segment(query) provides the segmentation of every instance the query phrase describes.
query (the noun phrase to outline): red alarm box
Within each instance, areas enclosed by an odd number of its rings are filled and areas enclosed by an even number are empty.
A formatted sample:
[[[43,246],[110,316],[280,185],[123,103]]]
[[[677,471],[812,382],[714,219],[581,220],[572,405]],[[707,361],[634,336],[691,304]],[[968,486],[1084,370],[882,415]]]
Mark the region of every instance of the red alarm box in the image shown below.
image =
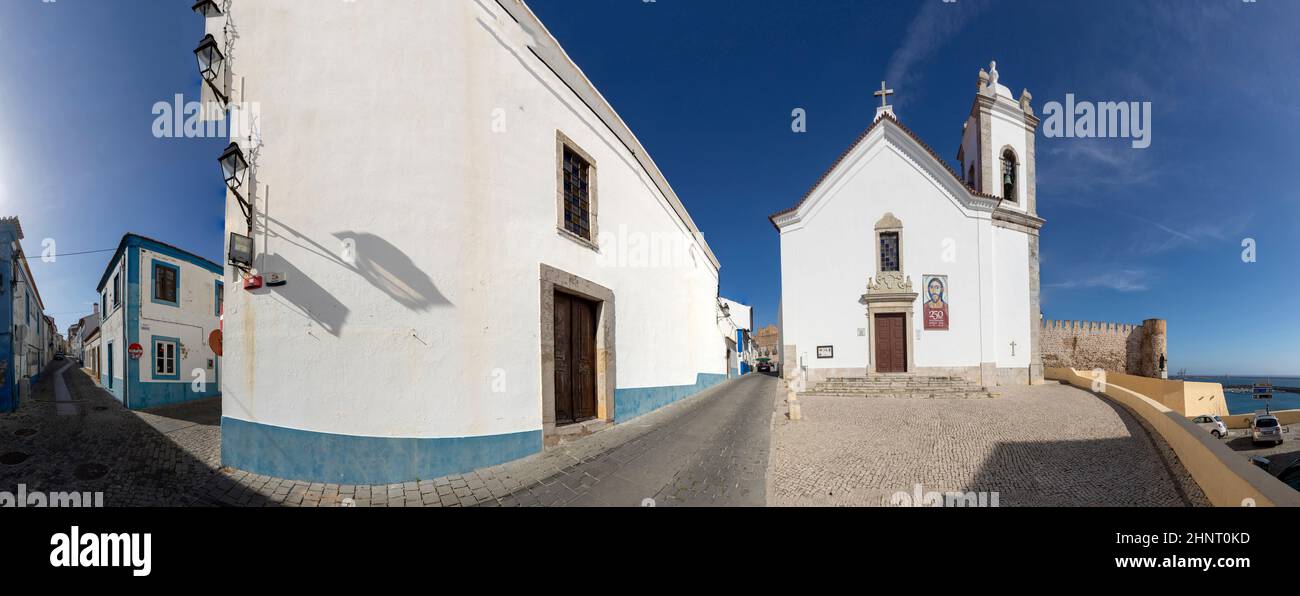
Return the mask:
[[[244,280],[244,289],[249,290],[258,289],[263,287],[263,277],[260,275],[246,277]]]

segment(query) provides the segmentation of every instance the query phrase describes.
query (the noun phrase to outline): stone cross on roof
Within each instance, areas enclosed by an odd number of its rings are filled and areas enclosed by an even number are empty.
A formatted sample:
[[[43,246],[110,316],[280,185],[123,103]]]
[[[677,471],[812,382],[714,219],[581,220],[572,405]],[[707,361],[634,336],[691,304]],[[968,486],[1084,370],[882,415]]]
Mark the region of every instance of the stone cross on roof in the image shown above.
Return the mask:
[[[888,96],[895,93],[893,89],[887,89],[886,83],[882,81],[880,90],[875,92],[873,95],[881,97],[881,107],[887,107]]]

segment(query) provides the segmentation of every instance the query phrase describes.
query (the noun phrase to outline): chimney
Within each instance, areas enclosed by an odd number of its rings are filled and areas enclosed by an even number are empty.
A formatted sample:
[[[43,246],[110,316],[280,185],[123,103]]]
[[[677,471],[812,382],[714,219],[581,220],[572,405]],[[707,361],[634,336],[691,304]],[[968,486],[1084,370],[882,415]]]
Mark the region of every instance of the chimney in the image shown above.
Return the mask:
[[[93,306],[93,310],[92,314],[98,315],[99,313],[99,303],[94,303]]]

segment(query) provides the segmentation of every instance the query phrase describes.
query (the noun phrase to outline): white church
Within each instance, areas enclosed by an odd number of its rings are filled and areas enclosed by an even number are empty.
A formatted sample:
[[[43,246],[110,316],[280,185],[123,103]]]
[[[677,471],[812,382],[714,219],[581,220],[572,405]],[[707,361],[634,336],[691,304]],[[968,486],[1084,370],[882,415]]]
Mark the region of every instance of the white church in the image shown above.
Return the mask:
[[[876,119],[794,207],[770,216],[781,237],[781,317],[786,375],[814,383],[833,377],[855,377],[898,374],[959,377],[987,387],[1041,382],[1039,282],[1039,232],[1045,221],[1036,215],[1034,134],[1038,125],[1027,89],[1018,98],[1001,82],[994,62],[988,71],[980,70],[978,88],[955,155],[961,171],[956,171],[904,125],[887,101],[891,91],[882,84]]]

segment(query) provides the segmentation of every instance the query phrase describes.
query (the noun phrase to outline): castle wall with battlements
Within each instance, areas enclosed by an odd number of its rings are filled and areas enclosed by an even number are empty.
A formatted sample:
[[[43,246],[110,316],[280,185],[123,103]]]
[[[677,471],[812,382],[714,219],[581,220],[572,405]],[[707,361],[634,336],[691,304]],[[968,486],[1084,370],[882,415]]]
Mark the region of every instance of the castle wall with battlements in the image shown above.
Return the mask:
[[[1161,356],[1167,357],[1167,325],[1164,320],[1151,319],[1139,324],[1113,323],[1105,322],[1048,320],[1043,322],[1040,338],[1044,367],[1069,367],[1084,370],[1100,369],[1154,378],[1162,377]]]

